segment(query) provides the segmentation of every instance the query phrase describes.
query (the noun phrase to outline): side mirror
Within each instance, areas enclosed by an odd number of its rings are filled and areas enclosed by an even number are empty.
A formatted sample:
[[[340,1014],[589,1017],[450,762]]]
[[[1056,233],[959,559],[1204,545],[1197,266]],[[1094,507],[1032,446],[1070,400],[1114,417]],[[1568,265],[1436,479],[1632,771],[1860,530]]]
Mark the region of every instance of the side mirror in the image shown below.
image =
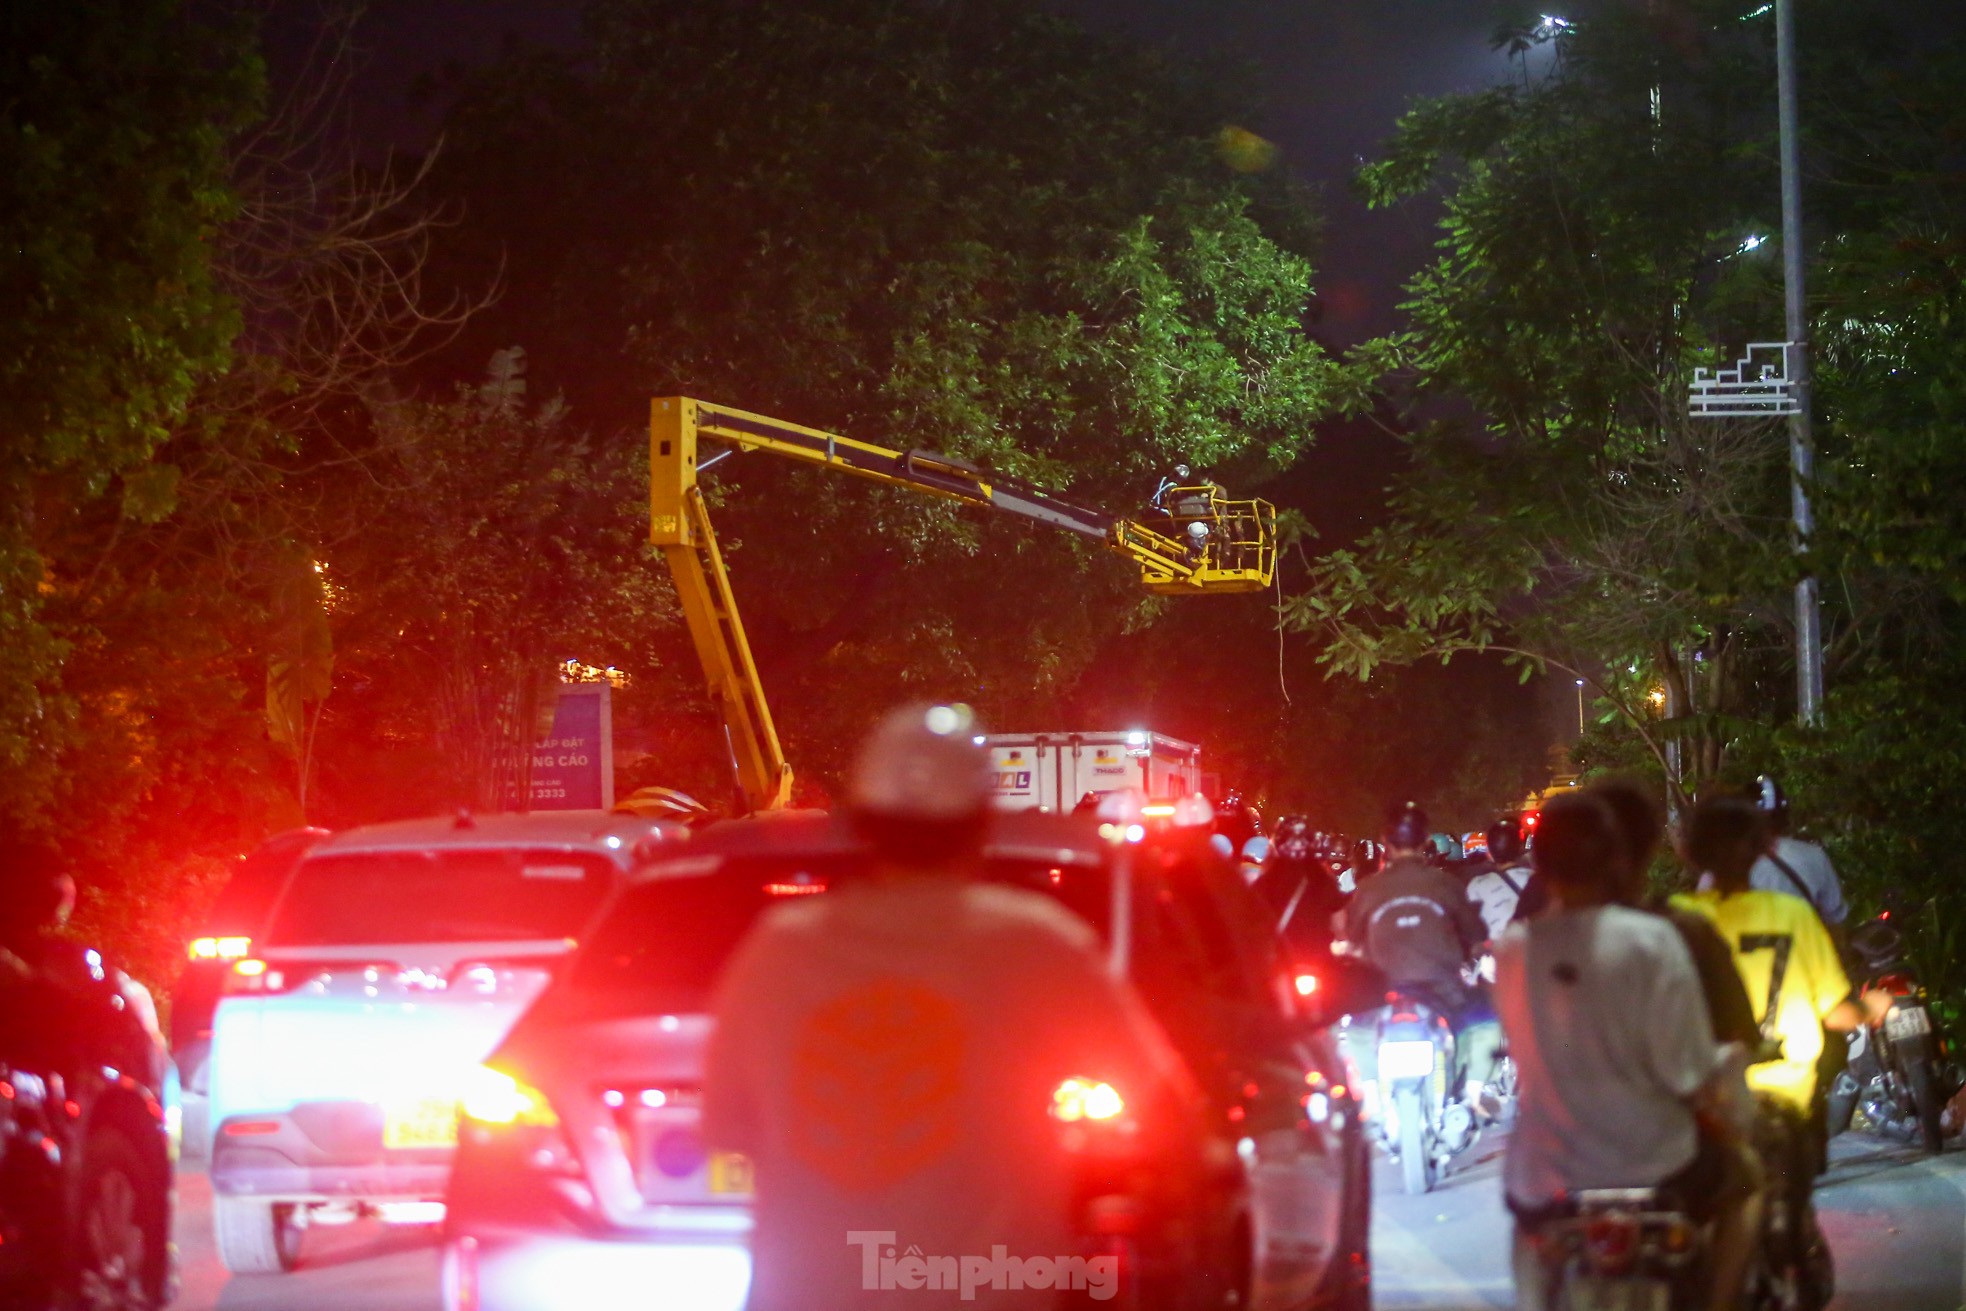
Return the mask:
[[[1300,1009],[1315,1027],[1330,1026],[1346,1016],[1355,1016],[1383,1006],[1388,982],[1386,975],[1370,963],[1356,957],[1337,956],[1319,960],[1313,965],[1299,965],[1294,969],[1293,983],[1299,998]]]

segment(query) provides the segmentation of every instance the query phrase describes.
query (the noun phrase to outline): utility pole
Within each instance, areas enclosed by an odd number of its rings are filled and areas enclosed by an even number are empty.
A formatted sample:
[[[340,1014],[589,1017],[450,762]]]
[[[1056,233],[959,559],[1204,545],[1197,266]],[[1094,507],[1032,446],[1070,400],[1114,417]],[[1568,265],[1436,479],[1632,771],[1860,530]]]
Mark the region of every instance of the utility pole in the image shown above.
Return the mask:
[[[1774,0],[1777,60],[1786,337],[1786,376],[1796,405],[1789,417],[1793,545],[1799,554],[1808,550],[1814,527],[1810,491],[1814,470],[1808,328],[1804,275],[1805,248],[1802,228],[1798,98],[1794,27],[1794,0]],[[1818,581],[1812,570],[1795,585],[1798,720],[1806,726],[1820,723],[1823,694],[1823,661]]]

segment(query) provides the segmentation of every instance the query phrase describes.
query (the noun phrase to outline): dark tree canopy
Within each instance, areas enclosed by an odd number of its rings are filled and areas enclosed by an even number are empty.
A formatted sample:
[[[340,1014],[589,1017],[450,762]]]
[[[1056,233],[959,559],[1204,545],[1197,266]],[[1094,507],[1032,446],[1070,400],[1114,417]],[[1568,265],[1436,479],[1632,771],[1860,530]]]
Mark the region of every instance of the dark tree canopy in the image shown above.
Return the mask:
[[[470,216],[454,255],[466,277],[502,268],[509,294],[459,349],[526,343],[541,386],[564,390],[577,416],[631,434],[652,395],[694,394],[904,448],[939,449],[1130,512],[1177,459],[1242,481],[1289,463],[1346,393],[1346,377],[1311,337],[1313,220],[1297,187],[1222,144],[1236,112],[1222,90],[1135,48],[1098,39],[1019,3],[858,0],[752,4],[603,0],[590,11],[592,47],[576,60],[525,59],[476,79],[452,117],[440,180]],[[805,758],[827,766],[872,708],[871,691],[966,694],[998,721],[1028,725],[1050,715],[1102,636],[1139,619],[1143,606],[1123,567],[1064,539],[747,460],[716,474],[740,592],[782,723]]]

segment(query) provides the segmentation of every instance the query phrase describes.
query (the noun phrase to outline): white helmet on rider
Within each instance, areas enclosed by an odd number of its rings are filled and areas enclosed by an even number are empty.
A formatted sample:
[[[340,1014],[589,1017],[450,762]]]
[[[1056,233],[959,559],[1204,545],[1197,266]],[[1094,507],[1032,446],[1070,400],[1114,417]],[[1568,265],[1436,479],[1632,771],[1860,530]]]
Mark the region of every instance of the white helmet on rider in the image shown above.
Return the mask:
[[[899,708],[886,714],[863,744],[848,783],[848,808],[860,833],[878,850],[891,857],[921,863],[944,863],[978,846],[993,790],[989,758],[978,742],[974,716],[967,705],[919,704]]]

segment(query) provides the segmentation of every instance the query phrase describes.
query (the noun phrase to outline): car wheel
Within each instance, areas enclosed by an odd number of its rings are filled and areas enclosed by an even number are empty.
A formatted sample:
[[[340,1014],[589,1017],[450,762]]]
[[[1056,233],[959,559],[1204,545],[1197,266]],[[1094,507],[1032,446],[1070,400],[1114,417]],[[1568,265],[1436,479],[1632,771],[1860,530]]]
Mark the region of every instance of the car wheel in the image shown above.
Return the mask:
[[[295,1204],[262,1202],[252,1198],[213,1197],[212,1208],[214,1233],[220,1261],[228,1271],[237,1274],[290,1272],[298,1263],[304,1222],[301,1211]]]
[[[75,1215],[73,1283],[76,1303],[93,1311],[137,1311],[164,1305],[168,1271],[168,1188],[160,1163],[148,1159],[131,1138],[120,1130],[105,1127],[91,1136],[84,1145]]]

